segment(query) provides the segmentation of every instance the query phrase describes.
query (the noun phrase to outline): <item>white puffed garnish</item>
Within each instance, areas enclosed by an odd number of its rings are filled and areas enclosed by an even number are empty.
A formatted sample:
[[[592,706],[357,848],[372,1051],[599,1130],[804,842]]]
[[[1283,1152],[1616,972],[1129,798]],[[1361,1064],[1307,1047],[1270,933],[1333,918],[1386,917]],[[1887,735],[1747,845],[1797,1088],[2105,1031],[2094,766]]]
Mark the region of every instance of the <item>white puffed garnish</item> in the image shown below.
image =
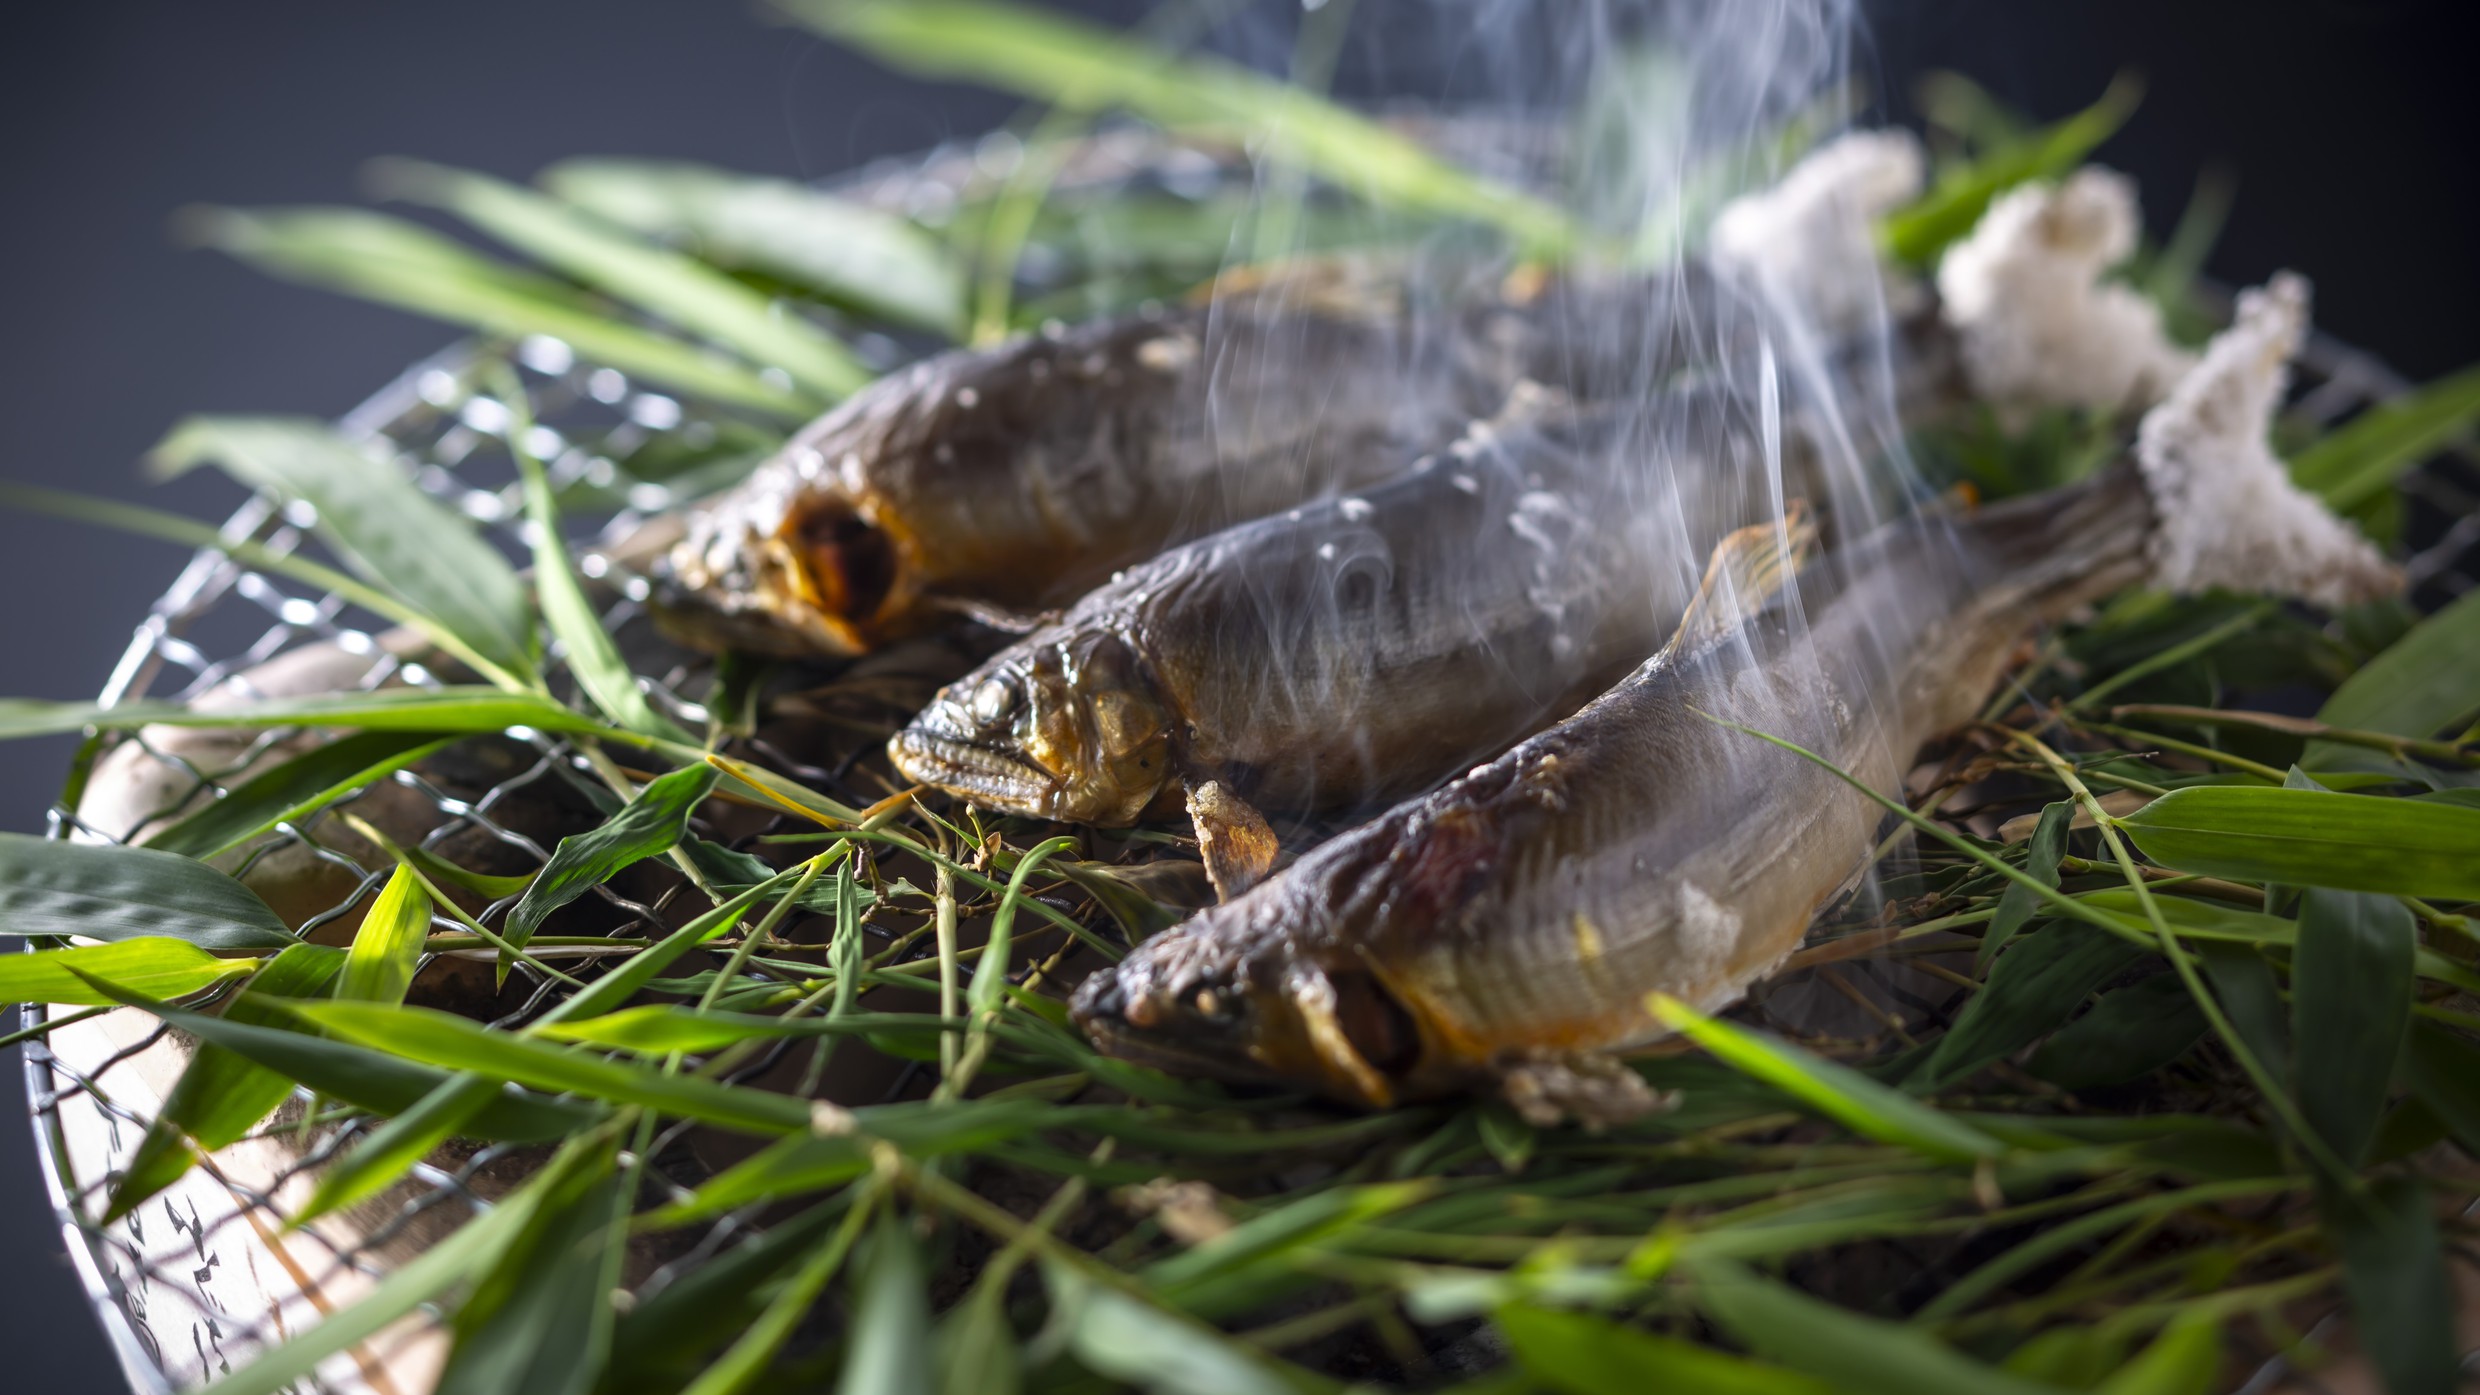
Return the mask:
[[[1963,367],[1975,393],[2017,422],[2032,409],[2049,406],[2080,407],[2110,412],[2140,409],[2160,400],[2192,365],[2193,357],[2166,338],[2157,307],[2132,287],[2102,280],[2106,272],[2134,252],[2139,228],[2136,194],[2125,175],[2089,166],[2055,187],[2028,185],[1999,198],[1968,237],[1948,251],[1937,274],[1943,314],[1959,338]]]
[[[2160,518],[2150,546],[2156,580],[2173,591],[2192,592],[2218,586],[2297,597],[2328,608],[2389,595],[2399,584],[2399,574],[2358,531],[2297,487],[2271,449],[2267,432],[2288,384],[2288,363],[2305,335],[2309,289],[2305,278],[2286,272],[2239,297],[2234,322],[2208,345],[2200,361],[2140,423],[2136,455]]]
[[[1926,162],[1916,137],[1900,129],[1850,132],[1811,151],[1772,187],[1742,195],[1724,206],[1710,228],[1710,256],[1717,267],[1748,278],[1831,331],[1864,323],[1877,306],[1883,289],[1875,225],[1881,216],[1919,196]]]

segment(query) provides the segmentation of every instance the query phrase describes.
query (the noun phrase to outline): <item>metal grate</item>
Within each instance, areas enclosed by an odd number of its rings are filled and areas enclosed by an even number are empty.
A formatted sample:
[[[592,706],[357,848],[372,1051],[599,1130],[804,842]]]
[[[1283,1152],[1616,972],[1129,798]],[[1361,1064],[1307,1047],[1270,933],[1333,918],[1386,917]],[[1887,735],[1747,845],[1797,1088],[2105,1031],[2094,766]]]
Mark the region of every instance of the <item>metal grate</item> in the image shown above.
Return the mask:
[[[500,1146],[433,1160],[356,1222],[283,1231],[319,1163],[352,1145],[367,1124],[310,1117],[313,1100],[298,1094],[259,1136],[223,1151],[122,1222],[102,1223],[109,1180],[126,1164],[186,1059],[187,1047],[149,1017],[119,1010],[60,1016],[51,1040],[27,1045],[27,1075],[52,1201],[84,1283],[116,1345],[133,1390],[164,1395],[209,1381],[357,1297],[436,1236],[488,1205],[539,1156]],[[143,621],[101,700],[243,695],[288,656],[342,656],[355,684],[431,681],[339,600],[204,552],[189,563]],[[575,362],[563,344],[532,340],[514,355],[555,485],[599,500],[609,540],[627,540],[695,483],[645,468],[649,446],[731,429],[612,370]],[[415,367],[343,421],[348,433],[385,444],[422,487],[518,549],[516,492],[493,442],[505,413],[476,389],[484,361],[462,346]],[[520,867],[537,865],[548,849],[511,811],[555,793],[575,800],[579,759],[563,742],[537,735],[510,742],[468,782],[408,769],[341,806],[410,801],[428,810],[426,848],[502,849]],[[2406,482],[2416,597],[2431,608],[2469,590],[2480,567],[2480,462],[2463,453],[2434,462]],[[243,870],[274,870],[329,889],[311,929],[356,912],[382,880],[337,845],[349,840],[332,811],[283,830]],[[209,797],[285,739],[272,732],[237,744],[159,748],[131,735],[103,756],[126,778],[139,770],[172,805]],[[441,1345],[434,1320],[419,1312],[323,1367],[302,1388],[338,1392],[424,1389]],[[2305,355],[2299,411],[2328,424],[2405,390],[2405,383],[2372,357],[2319,337]],[[695,722],[712,667],[653,642],[623,571],[605,619],[650,676],[656,703]],[[970,149],[860,173],[846,191],[909,212],[950,203],[975,171]],[[727,1218],[663,1253],[633,1256],[631,1281],[642,1295],[755,1234],[746,1218]],[[1126,132],[1096,141],[1089,177],[1119,180],[1165,164],[1165,144]],[[225,531],[287,553],[302,542],[300,521],[262,497],[236,512]],[[642,900],[607,886],[598,890],[612,932],[665,927],[671,891]],[[93,810],[54,809],[55,836],[127,841],[153,825],[103,820]],[[833,787],[842,771],[816,768],[760,743],[758,753],[788,772]],[[2258,1372],[2247,1390],[2272,1390],[2286,1375],[2278,1363]],[[529,1015],[552,988],[545,981],[508,1016]],[[744,1077],[772,1069],[788,1046],[743,1067]],[[670,1158],[683,1130],[675,1128],[656,1151]]]

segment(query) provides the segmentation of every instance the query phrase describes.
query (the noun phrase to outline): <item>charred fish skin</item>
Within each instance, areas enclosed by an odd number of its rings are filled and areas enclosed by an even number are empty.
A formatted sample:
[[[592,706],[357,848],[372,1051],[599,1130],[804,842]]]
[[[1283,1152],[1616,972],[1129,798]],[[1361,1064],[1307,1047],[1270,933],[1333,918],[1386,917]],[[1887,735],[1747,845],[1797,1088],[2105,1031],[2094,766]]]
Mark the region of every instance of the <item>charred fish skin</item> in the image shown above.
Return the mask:
[[[1729,482],[1753,477],[1756,433],[1726,419],[1727,398],[1688,387],[1659,398],[1663,440],[1647,440],[1635,412],[1572,407],[1537,391],[1388,484],[1227,529],[1131,569],[946,691],[890,744],[904,775],[1014,813],[1092,823],[1125,823],[1161,806],[1174,785],[1224,782],[1242,798],[1287,815],[1374,805],[1427,787],[1565,713],[1642,659],[1676,623],[1694,583],[1681,558],[1700,558],[1749,501],[1726,497]]]
[[[1185,1039],[1248,1018],[1243,1051],[1213,1053],[1226,1074],[1309,1085],[1365,1106],[1432,1097],[1568,1066],[1660,1035],[1646,998],[1657,990],[1707,1008],[1726,1002],[1798,944],[1813,913],[1866,855],[1879,811],[1826,770],[1719,724],[1732,722],[1793,740],[1885,790],[1920,741],[1969,715],[2023,627],[2141,578],[2150,504],[2130,469],[2066,496],[2027,500],[1951,527],[1931,518],[1901,525],[1803,582],[1803,606],[1779,606],[1733,635],[1698,646],[1670,647],[1580,712],[1458,780],[1320,848],[1252,892],[1156,937],[1078,995],[1073,1010],[1100,1045],[1139,1060],[1167,1061]],[[1197,1022],[1201,993],[1218,1008],[1215,1024]]]
[[[732,493],[692,513],[684,540],[657,571],[657,613],[683,643],[796,656],[854,654],[931,623],[954,606],[1031,615],[1059,605],[1169,544],[1380,479],[1400,469],[1403,456],[1497,410],[1521,377],[1551,375],[1589,391],[1628,392],[1666,348],[1646,335],[1646,295],[1590,295],[1559,280],[1510,299],[1490,277],[1415,287],[1402,267],[1320,263],[1240,279],[1214,297],[936,356],[872,385],[809,427]]]

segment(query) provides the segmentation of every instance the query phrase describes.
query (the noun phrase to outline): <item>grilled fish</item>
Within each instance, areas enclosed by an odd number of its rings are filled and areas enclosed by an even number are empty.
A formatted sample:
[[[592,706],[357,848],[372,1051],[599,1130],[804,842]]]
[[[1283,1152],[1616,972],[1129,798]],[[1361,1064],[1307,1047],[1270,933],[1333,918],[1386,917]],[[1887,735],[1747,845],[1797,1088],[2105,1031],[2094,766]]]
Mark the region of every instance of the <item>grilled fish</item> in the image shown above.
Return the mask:
[[[1321,847],[1250,892],[1154,938],[1074,995],[1073,1015],[1104,1050],[1175,1070],[1306,1087],[1370,1107],[1495,1084],[1534,1119],[1623,1117],[1652,1103],[1641,1081],[1607,1056],[1662,1034],[1647,997],[1662,992],[1707,1010],[1728,1004],[1798,945],[1814,912],[1863,869],[1880,811],[1829,772],[1722,722],[1790,739],[1886,793],[1921,743],[1972,714],[2024,630],[2128,584],[2243,585],[2333,602],[2383,592],[2395,578],[2364,541],[2291,487],[2263,440],[2300,327],[2305,288],[2288,277],[2243,299],[2238,322],[2142,429],[2136,454],[2085,484],[1957,519],[1917,516],[1858,543],[1800,576],[1795,595],[1743,625],[1718,624],[1702,600],[1669,646],[1585,709],[1477,770]]]
[[[1644,328],[1661,324],[1662,294],[1556,279],[1459,287],[1440,269],[1325,262],[1274,274],[1230,274],[1215,297],[938,356],[874,384],[807,428],[739,487],[695,513],[657,576],[656,609],[668,632],[686,644],[797,656],[859,653],[959,609],[1005,620],[1054,608],[1163,546],[1394,474],[1406,454],[1499,409],[1515,382],[1533,376],[1586,396],[1632,391],[1669,346]]]
[[[1570,710],[1640,660],[1672,629],[1695,586],[1676,559],[1702,556],[1736,515],[1757,511],[1726,495],[1728,483],[1757,477],[1758,432],[1729,419],[1729,398],[1708,386],[1674,388],[1651,410],[1573,410],[1535,391],[1390,483],[1214,533],[1127,571],[939,695],[889,746],[901,772],[1001,811],[1115,826],[1176,810],[1183,790],[1213,781],[1231,795],[1290,814],[1371,804],[1420,790]]]

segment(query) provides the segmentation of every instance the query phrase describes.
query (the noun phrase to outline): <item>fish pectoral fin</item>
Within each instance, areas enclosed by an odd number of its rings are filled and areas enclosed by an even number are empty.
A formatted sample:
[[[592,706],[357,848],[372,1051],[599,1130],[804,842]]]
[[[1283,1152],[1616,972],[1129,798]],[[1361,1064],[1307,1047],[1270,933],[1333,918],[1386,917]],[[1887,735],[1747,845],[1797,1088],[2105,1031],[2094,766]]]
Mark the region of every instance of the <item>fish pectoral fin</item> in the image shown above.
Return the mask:
[[[1280,851],[1278,840],[1263,815],[1220,781],[1208,780],[1186,786],[1186,804],[1198,838],[1206,872],[1220,900],[1229,902],[1272,871]]]
[[[1759,613],[1784,589],[1808,559],[1818,532],[1804,500],[1794,499],[1780,520],[1748,526],[1730,533],[1716,546],[1698,591],[1689,604],[1667,649],[1681,655],[1730,635],[1749,617]]]
[[[1532,1052],[1503,1062],[1496,1068],[1502,1095],[1526,1122],[1543,1129],[1571,1120],[1594,1132],[1676,1106],[1677,1094],[1654,1091],[1639,1074],[1615,1056],[1592,1052]]]

